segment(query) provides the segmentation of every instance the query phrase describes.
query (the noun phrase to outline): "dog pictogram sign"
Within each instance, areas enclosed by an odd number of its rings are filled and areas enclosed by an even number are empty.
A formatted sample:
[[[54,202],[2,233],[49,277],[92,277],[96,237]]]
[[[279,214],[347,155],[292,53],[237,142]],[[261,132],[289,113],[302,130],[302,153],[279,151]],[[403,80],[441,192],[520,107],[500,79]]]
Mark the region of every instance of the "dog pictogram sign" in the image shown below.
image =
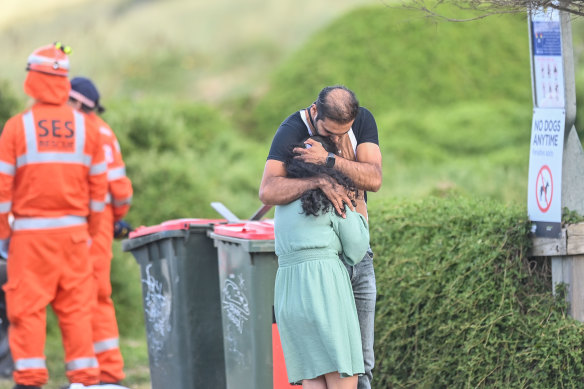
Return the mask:
[[[553,178],[551,170],[547,165],[543,165],[540,169],[537,176],[536,181],[536,197],[537,205],[541,212],[546,213],[549,209],[551,205],[553,197]]]

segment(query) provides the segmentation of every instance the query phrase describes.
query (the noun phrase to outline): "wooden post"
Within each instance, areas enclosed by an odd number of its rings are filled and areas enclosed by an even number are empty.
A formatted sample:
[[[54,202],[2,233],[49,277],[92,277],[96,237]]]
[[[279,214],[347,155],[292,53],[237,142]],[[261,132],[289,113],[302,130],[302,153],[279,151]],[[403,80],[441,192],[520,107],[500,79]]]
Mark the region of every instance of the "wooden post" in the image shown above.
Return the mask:
[[[572,37],[570,14],[566,12],[560,11],[565,107],[565,129],[562,162],[562,180],[561,203],[562,207],[584,216],[584,153],[574,125],[576,114],[576,99],[574,75]],[[553,293],[555,294],[557,284],[564,284],[566,288],[566,298],[569,304],[570,315],[577,320],[584,322],[584,223],[563,227],[559,238],[547,238],[533,237],[533,256],[551,256]]]
[[[562,209],[566,208],[584,215],[584,153],[574,125],[576,114],[576,106],[573,55],[571,23],[570,16],[567,12],[560,12],[562,31],[562,46],[564,65],[564,73],[566,113],[566,131],[562,167]],[[577,320],[584,322],[584,225],[579,225],[568,226],[566,236],[567,256],[552,256],[552,279],[554,287],[559,283],[565,284],[567,288],[566,298],[569,304],[570,315]]]
[[[559,238],[552,238],[532,237],[533,245],[531,255],[535,257],[551,257],[553,294],[555,294],[557,285],[564,284],[566,288],[566,298],[569,304],[569,314],[577,320],[584,322],[584,223],[571,224],[564,227]]]

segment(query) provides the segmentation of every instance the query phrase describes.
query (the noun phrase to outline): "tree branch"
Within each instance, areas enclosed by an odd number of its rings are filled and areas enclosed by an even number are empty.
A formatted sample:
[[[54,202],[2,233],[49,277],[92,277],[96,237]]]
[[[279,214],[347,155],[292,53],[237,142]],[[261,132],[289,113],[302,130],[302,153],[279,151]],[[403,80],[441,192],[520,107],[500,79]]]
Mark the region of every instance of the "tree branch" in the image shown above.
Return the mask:
[[[529,9],[546,8],[544,7],[552,8],[569,13],[576,16],[584,16],[584,0],[562,1],[558,2],[550,0],[445,0],[431,1],[432,6],[428,6],[426,0],[415,0],[410,3],[403,3],[403,8],[421,11],[428,17],[439,19],[452,22],[467,22],[482,19],[493,15],[523,13]],[[481,14],[467,18],[454,18],[446,16],[437,11],[439,7],[447,4],[451,4],[462,10],[476,12]]]

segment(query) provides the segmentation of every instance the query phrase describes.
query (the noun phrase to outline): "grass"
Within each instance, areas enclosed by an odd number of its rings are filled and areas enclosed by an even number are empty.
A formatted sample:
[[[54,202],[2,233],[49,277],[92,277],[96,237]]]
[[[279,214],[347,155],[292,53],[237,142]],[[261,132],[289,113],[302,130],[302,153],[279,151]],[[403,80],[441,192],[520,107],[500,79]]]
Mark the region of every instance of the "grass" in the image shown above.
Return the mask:
[[[58,39],[72,46],[71,66],[73,75],[88,75],[95,78],[107,102],[112,96],[139,99],[152,95],[196,101],[217,102],[229,97],[261,94],[266,87],[266,74],[306,41],[315,31],[348,10],[366,3],[379,3],[379,0],[345,0],[318,2],[306,0],[273,2],[261,0],[195,2],[176,0],[154,1],[108,0],[97,2],[78,0],[46,1],[32,0],[32,5],[23,6],[19,0],[8,0],[8,11],[0,28],[0,48],[6,50],[14,60],[7,61],[1,77],[10,80],[14,89],[20,91],[24,74],[23,69],[26,58],[35,47]],[[42,5],[42,13],[34,11],[37,3]]]
[[[2,12],[0,15],[0,28],[4,28],[20,21],[33,18],[42,18],[48,12],[54,12],[64,7],[90,2],[87,0],[27,0],[25,7],[21,0],[4,0],[2,6]]]
[[[276,127],[289,111],[301,108],[312,102],[322,86],[337,83],[348,85],[355,90],[362,104],[370,109],[377,117],[395,112],[408,111],[413,115],[424,114],[429,109],[441,109],[444,114],[449,116],[450,105],[465,102],[489,105],[498,101],[511,101],[524,104],[526,109],[531,109],[528,46],[524,15],[488,18],[480,22],[458,24],[441,22],[425,18],[418,12],[392,7],[366,6],[337,20],[324,28],[295,55],[271,75],[270,87],[255,108],[250,130],[259,137],[270,136]]]

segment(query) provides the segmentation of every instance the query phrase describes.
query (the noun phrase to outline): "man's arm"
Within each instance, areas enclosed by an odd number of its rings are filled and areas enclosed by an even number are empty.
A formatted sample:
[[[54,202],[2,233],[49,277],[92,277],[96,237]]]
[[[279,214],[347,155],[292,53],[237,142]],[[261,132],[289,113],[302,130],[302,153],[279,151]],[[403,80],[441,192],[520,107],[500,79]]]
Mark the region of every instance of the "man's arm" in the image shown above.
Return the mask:
[[[376,192],[380,189],[382,182],[382,156],[378,145],[373,143],[363,143],[357,146],[357,161],[351,161],[340,157],[336,157],[335,168],[353,180],[358,188],[367,191]]]
[[[316,177],[303,179],[287,178],[284,163],[280,161],[270,159],[266,162],[260,186],[259,197],[262,202],[267,205],[280,205],[287,204],[299,198],[305,192],[309,190],[320,188],[331,201],[338,213],[344,214],[344,203],[348,204],[353,210],[354,208],[348,195],[344,188],[332,180],[326,177]]]
[[[336,157],[335,168],[353,180],[353,181],[359,189],[375,192],[381,187],[382,179],[382,157],[378,144],[366,142],[358,145],[356,151],[357,157],[357,161],[351,161],[338,156]],[[313,146],[309,148],[295,148],[294,152],[300,154],[299,158],[306,162],[324,165],[328,154],[324,149],[321,144],[310,139],[305,143],[309,143]]]

